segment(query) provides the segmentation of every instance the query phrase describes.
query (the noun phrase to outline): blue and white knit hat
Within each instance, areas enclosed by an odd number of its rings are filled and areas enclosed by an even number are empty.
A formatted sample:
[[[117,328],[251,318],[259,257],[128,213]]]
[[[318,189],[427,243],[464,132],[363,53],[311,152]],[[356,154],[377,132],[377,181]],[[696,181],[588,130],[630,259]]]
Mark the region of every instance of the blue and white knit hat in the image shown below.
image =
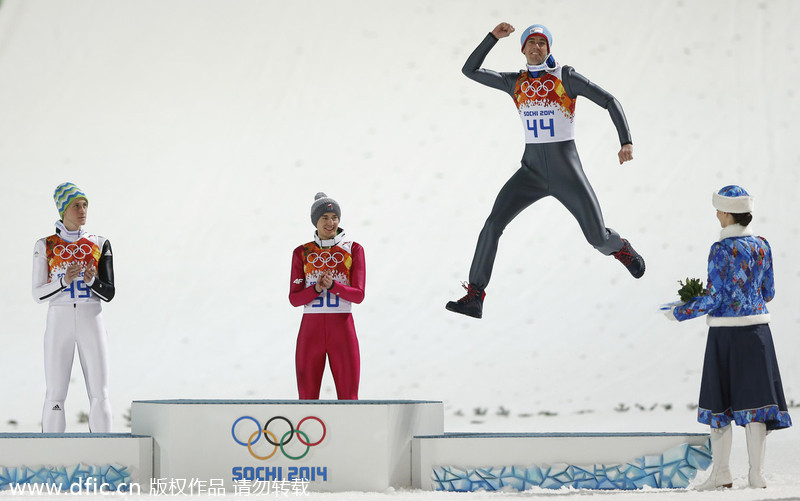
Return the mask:
[[[533,36],[539,36],[545,38],[547,42],[548,46],[548,54],[551,50],[553,40],[552,35],[548,28],[539,24],[535,24],[525,29],[521,35],[520,39],[521,43],[521,50],[524,48],[529,38]]]
[[[318,192],[315,196],[315,200],[312,205],[310,213],[311,217],[312,225],[316,226],[320,218],[327,212],[334,212],[341,220],[341,210],[339,204],[333,199],[329,197],[323,192]]]
[[[87,197],[74,183],[66,182],[61,184],[56,188],[53,196],[60,216],[63,217],[64,212],[73,200],[80,198],[82,198],[88,201]]]
[[[754,200],[742,187],[735,185],[728,185],[712,195],[712,203],[715,208],[723,212],[738,214],[752,212],[754,207]]]

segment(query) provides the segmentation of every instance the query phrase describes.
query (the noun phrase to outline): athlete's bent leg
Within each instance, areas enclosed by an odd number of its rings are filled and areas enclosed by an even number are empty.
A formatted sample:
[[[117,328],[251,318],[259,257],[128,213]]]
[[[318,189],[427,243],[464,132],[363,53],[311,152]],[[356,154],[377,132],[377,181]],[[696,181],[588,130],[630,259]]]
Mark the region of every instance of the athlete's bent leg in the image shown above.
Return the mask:
[[[618,233],[605,226],[601,209],[595,193],[584,172],[574,142],[553,143],[550,150],[553,154],[550,159],[551,165],[551,188],[554,197],[558,199],[570,212],[577,221],[587,241],[596,249],[605,255],[609,255],[620,250],[624,245]]]
[[[569,141],[562,143],[554,143],[552,148],[553,164],[552,188],[553,194],[572,214],[578,222],[587,241],[602,254],[613,257],[623,265],[634,278],[640,278],[644,275],[645,267],[644,258],[637,253],[628,241],[620,237],[618,233],[610,228],[606,228],[599,202],[585,174],[574,142]]]
[[[621,238],[619,234],[605,225],[599,203],[595,194],[583,170],[574,142],[555,143],[552,147],[552,193],[573,215],[578,222],[587,241],[602,254],[613,256],[622,263],[634,278],[641,278],[645,271],[645,260],[636,252],[627,240]]]
[[[538,187],[535,181],[535,176],[528,167],[521,167],[506,183],[498,194],[491,212],[479,236],[469,275],[469,282],[481,290],[485,289],[490,280],[500,238],[505,228],[519,213],[532,204],[547,195],[546,191]]]
[[[340,314],[329,314],[328,329],[328,358],[337,392],[337,399],[342,400],[357,400],[360,377],[360,357],[359,346],[352,314]]]
[[[304,400],[318,400],[326,361],[326,339],[324,318],[327,314],[304,314],[302,318],[296,345],[295,361],[296,365],[296,375],[299,399]]]

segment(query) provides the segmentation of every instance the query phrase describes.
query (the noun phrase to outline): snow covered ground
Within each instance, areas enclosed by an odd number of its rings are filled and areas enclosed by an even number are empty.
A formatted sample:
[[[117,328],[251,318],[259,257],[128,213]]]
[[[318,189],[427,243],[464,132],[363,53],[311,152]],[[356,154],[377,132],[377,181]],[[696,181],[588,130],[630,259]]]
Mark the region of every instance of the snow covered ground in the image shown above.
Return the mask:
[[[172,398],[296,398],[292,352],[301,313],[286,300],[291,250],[312,237],[307,213],[316,191],[325,191],[343,205],[342,227],[365,247],[368,266],[367,298],[354,312],[362,350],[362,399],[442,399],[447,431],[705,431],[694,419],[706,329],[702,320],[669,324],[655,309],[675,297],[679,279],[705,276],[706,251],[719,232],[709,194],[725,184],[741,184],[757,197],[754,228],[770,240],[775,254],[777,296],[769,308],[786,394],[800,416],[800,269],[796,190],[800,184],[799,107],[800,51],[794,35],[800,4],[791,0],[571,0],[445,0],[298,2],[263,0],[4,0],[0,6],[0,151],[6,211],[0,266],[5,285],[0,291],[2,396],[0,431],[38,431],[44,389],[41,347],[46,308],[30,299],[30,257],[35,240],[52,232],[54,186],[66,180],[77,183],[91,198],[88,228],[110,238],[116,253],[117,297],[104,309],[110,340],[115,431],[125,431],[130,400]],[[520,215],[505,231],[480,322],[444,311],[444,302],[461,296],[477,234],[500,187],[518,166],[523,134],[508,96],[465,79],[459,71],[470,50],[501,20],[522,28],[537,21],[554,33],[553,55],[612,92],[624,106],[633,133],[636,160],[619,167],[616,134],[606,112],[585,100],[578,102],[577,145],[609,225],[631,241],[647,260],[647,274],[639,281],[586,244],[573,218],[555,200],[543,200]],[[800,496],[800,434],[795,428],[769,436],[766,492],[746,490],[743,433],[736,434],[734,452],[736,488],[726,499],[774,499]],[[523,65],[516,34],[496,45],[485,66],[510,71]],[[82,378],[76,366],[67,406],[69,431],[86,431],[78,415],[88,410]],[[719,495],[682,492],[598,493],[632,499],[668,496],[707,500]],[[380,496],[393,500],[450,499],[447,494],[395,492]],[[313,499],[375,499],[375,494],[314,494]],[[502,497],[585,496],[591,493],[538,492]],[[332,380],[326,375],[322,396],[335,399]]]

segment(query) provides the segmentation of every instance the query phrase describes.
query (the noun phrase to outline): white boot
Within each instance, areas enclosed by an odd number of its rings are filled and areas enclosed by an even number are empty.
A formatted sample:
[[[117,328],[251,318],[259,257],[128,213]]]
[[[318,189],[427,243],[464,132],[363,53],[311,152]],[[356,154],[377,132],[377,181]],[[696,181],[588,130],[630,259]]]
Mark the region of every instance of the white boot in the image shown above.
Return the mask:
[[[712,471],[710,475],[706,481],[696,487],[695,490],[702,491],[712,490],[722,487],[728,488],[732,487],[732,480],[729,463],[732,441],[732,425],[728,424],[723,428],[715,429],[711,428]]]
[[[752,422],[745,425],[746,440],[750,466],[748,478],[750,487],[757,488],[766,488],[766,482],[763,473],[766,439],[767,432],[765,423],[757,422]]]

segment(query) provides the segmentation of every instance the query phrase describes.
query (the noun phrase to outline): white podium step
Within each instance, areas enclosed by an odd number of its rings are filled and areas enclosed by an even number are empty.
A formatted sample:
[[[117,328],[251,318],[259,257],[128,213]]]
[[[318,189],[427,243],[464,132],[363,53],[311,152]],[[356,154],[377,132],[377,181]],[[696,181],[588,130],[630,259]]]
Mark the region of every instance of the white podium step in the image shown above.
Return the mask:
[[[525,490],[533,487],[554,488],[570,487],[580,489],[638,489],[647,486],[657,488],[675,488],[686,487],[699,470],[707,469],[711,461],[709,434],[660,433],[452,433],[432,436],[416,436],[412,442],[414,469],[412,486],[426,490],[465,491],[510,489]]]
[[[24,494],[47,494],[57,490],[75,492],[109,491],[130,492],[147,492],[152,474],[153,441],[152,437],[118,433],[66,433],[62,434],[46,433],[0,433],[0,491],[11,490]]]

